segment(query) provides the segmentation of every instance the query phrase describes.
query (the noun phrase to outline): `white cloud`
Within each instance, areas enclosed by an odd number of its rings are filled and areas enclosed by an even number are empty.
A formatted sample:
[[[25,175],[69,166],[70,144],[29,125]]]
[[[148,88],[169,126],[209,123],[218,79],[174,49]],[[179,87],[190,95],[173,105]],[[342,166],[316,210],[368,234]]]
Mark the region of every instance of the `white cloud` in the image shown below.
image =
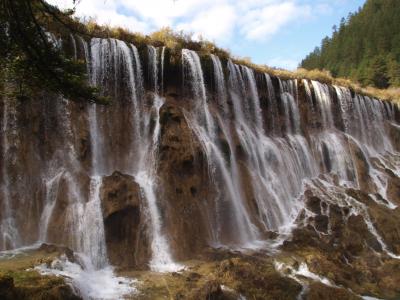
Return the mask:
[[[240,20],[241,26],[241,33],[248,39],[254,40],[265,39],[275,34],[284,26],[300,17],[307,17],[310,13],[310,7],[307,5],[299,5],[292,1],[267,1],[269,2],[263,5],[254,7],[247,11]]]
[[[87,16],[95,17],[99,23],[126,27],[134,31],[150,32],[165,26],[169,26],[178,30],[182,30],[200,35],[208,39],[226,42],[236,33],[236,37],[252,40],[262,40],[274,35],[283,27],[295,21],[300,16],[305,17],[309,12],[310,8],[308,4],[302,4],[301,0],[248,0],[244,1],[236,0],[116,0],[81,0],[77,8],[78,16]],[[49,0],[50,3],[56,4],[63,8],[71,6],[72,0]]]
[[[194,38],[204,37],[224,47],[237,48],[242,45],[257,42],[253,45],[261,44],[279,34],[291,26],[295,26],[302,22],[320,17],[331,13],[343,3],[350,0],[145,0],[80,0],[77,9],[77,16],[82,17],[94,17],[98,23],[114,26],[120,26],[135,32],[149,33],[166,26],[189,33],[194,33]],[[297,61],[277,58],[267,62],[271,65],[293,69],[297,67]],[[58,5],[62,8],[72,8],[72,0],[47,0],[48,2]]]
[[[80,17],[90,17],[96,19],[98,23],[102,24],[102,25],[119,26],[130,29],[134,31],[141,32],[147,32],[152,29],[148,24],[140,20],[134,16],[130,16],[127,14],[123,14],[120,12],[118,12],[118,7],[120,1],[104,0],[81,0],[76,8],[76,15]],[[47,0],[47,2],[57,5],[62,9],[70,8],[73,7],[72,0]]]
[[[209,10],[198,13],[192,20],[186,20],[186,22],[178,23],[176,26],[177,29],[186,31],[193,32],[196,37],[202,36],[212,40],[227,41],[231,38],[235,25],[235,21],[237,17],[235,11],[233,7],[229,5],[222,5],[220,6],[211,7]]]

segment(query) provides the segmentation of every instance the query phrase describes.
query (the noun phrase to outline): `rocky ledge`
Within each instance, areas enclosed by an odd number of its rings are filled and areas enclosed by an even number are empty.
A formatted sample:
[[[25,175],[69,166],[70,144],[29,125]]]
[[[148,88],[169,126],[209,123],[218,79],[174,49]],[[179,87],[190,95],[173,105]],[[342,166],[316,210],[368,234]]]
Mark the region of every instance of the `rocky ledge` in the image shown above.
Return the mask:
[[[42,276],[34,267],[41,264],[48,264],[61,255],[65,255],[71,259],[73,256],[72,251],[66,248],[43,244],[42,246],[35,250],[28,250],[16,252],[2,253],[0,257],[0,299],[5,300],[43,300],[47,299],[56,300],[81,300],[79,296],[75,295],[73,289],[66,283],[62,277],[50,276]]]

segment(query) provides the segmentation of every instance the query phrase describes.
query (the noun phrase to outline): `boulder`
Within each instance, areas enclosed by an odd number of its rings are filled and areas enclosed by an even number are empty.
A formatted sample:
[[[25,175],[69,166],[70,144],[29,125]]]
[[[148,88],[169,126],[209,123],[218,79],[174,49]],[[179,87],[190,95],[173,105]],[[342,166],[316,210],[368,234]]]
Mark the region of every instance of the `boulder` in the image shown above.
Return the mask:
[[[126,175],[119,172],[115,172],[110,176],[104,177],[102,181],[102,185],[100,193],[100,197],[102,204],[102,210],[104,219],[109,218],[113,214],[121,211],[128,208],[139,208],[141,200],[140,188],[132,176]]]
[[[111,264],[121,267],[138,267],[143,266],[149,261],[150,253],[145,224],[145,216],[142,207],[142,201],[140,188],[132,176],[122,174],[118,172],[115,172],[110,176],[103,178],[100,196],[105,228],[106,242],[109,260]]]
[[[318,300],[322,299],[327,300],[334,300],[338,299],[347,300],[361,300],[362,298],[358,296],[343,288],[337,288],[328,286],[321,283],[317,282],[313,283],[309,286],[308,291],[305,298],[303,299],[310,300]]]
[[[18,298],[15,290],[14,281],[12,277],[10,276],[1,276],[0,274],[0,299],[9,300]]]
[[[201,287],[194,291],[193,291],[192,295],[189,296],[188,299],[195,300],[226,300],[226,297],[225,297],[220,284],[216,281],[208,281]]]

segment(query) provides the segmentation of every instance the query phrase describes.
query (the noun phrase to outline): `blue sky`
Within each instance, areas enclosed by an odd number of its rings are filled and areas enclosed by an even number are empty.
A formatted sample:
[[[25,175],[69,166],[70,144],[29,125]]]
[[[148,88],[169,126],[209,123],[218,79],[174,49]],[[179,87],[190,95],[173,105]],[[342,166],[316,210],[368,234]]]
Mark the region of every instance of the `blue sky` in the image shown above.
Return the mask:
[[[176,30],[182,30],[193,33],[196,39],[200,36],[215,42],[218,46],[229,49],[233,55],[241,57],[249,57],[256,63],[289,69],[295,69],[300,61],[321,42],[322,38],[331,34],[333,25],[339,24],[341,18],[356,10],[365,3],[365,0],[144,0],[81,0],[76,9],[79,17],[95,17],[97,22],[114,26],[121,26],[134,31],[145,33],[150,33],[162,27],[169,26]],[[71,7],[72,0],[49,0],[50,3],[58,5],[62,8]]]

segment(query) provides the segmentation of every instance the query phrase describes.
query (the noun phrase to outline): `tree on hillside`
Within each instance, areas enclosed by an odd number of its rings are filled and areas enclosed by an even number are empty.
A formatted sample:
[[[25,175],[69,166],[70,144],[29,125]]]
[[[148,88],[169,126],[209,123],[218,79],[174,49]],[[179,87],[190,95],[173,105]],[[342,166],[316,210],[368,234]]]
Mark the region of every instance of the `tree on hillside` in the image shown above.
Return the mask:
[[[380,87],[396,86],[400,86],[400,74],[399,70],[400,60],[400,6],[397,0],[367,0],[364,6],[355,13],[347,15],[347,19],[342,18],[339,28],[334,27],[332,37],[322,40],[321,47],[317,48],[304,59],[301,63],[301,67],[308,69],[325,69],[330,71],[335,76],[348,77],[365,85],[370,84]]]

